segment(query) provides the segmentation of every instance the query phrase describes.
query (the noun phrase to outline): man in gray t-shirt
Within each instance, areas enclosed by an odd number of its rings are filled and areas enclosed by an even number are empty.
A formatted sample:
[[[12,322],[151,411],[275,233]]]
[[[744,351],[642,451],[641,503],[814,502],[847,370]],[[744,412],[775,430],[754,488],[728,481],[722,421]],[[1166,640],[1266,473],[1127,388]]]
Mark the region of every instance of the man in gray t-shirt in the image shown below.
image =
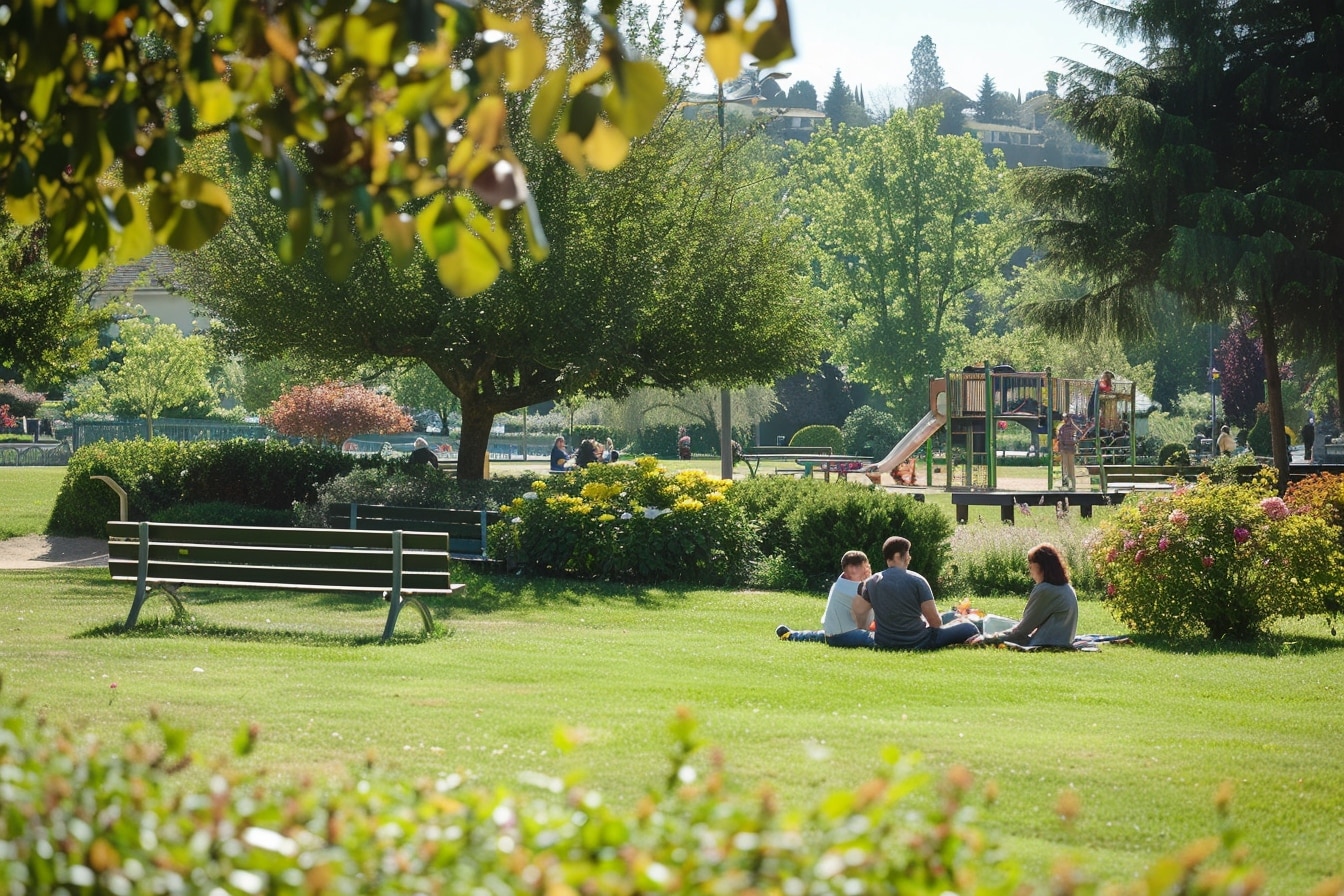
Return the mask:
[[[910,559],[910,542],[903,537],[894,536],[884,541],[883,554],[888,568],[864,582],[854,600],[854,616],[861,626],[865,626],[871,612],[876,618],[875,646],[882,649],[929,650],[980,638],[974,624],[968,621],[944,625],[938,612],[930,586],[924,577],[908,570]]]

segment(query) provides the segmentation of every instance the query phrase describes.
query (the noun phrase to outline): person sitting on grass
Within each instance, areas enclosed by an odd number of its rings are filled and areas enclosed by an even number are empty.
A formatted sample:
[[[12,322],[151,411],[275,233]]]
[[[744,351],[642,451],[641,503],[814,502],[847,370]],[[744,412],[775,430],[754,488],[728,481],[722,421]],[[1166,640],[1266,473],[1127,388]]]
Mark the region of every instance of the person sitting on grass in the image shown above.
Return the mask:
[[[875,645],[878,649],[903,650],[931,650],[962,643],[976,643],[981,637],[974,623],[966,620],[945,625],[938,611],[930,586],[924,577],[909,570],[911,542],[902,536],[892,536],[883,543],[883,554],[888,569],[867,579],[861,586],[854,603],[854,616],[860,628],[866,628],[871,613],[876,622]]]
[[[871,575],[871,569],[867,555],[860,551],[850,551],[843,554],[841,575],[831,587],[822,619],[823,630],[793,631],[786,625],[780,625],[775,632],[781,639],[799,642],[823,642],[834,647],[872,647],[874,643],[873,633],[858,625],[853,610],[853,602],[857,595],[859,584]]]
[[[1030,593],[1020,621],[1010,629],[982,637],[985,644],[1005,642],[1020,646],[1071,647],[1075,639],[1078,619],[1078,602],[1076,593],[1070,581],[1067,565],[1057,548],[1047,543],[1041,543],[1027,551],[1029,572],[1035,584]]]

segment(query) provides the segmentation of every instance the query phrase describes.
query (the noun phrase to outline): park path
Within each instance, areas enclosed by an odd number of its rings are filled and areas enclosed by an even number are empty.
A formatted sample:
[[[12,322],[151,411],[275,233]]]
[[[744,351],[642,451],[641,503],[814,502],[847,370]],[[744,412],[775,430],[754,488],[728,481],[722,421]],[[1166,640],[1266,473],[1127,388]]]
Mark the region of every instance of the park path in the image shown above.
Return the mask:
[[[40,569],[58,567],[81,567],[106,565],[108,559],[107,540],[88,537],[72,537],[37,535],[25,535],[0,541],[0,569]]]

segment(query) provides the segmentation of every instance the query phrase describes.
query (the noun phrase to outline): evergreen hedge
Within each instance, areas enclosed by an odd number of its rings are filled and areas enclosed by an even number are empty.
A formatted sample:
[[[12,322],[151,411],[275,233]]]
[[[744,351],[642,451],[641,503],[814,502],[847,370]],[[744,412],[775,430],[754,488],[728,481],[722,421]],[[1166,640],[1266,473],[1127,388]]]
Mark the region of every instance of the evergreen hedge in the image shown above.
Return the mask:
[[[795,568],[811,588],[826,587],[839,573],[840,556],[847,550],[864,550],[877,572],[884,568],[881,547],[887,537],[900,534],[912,540],[912,568],[936,584],[941,579],[948,564],[953,523],[942,511],[908,496],[889,493],[856,483],[773,477],[760,477],[736,483],[728,493],[729,500],[742,506],[758,530],[760,554]]]
[[[353,469],[356,461],[334,449],[292,444],[285,441],[236,439],[226,441],[183,443],[157,438],[153,440],[99,442],[80,448],[71,458],[46,531],[51,534],[105,537],[105,521],[118,518],[119,499],[103,482],[90,479],[94,475],[108,475],[128,493],[130,519],[155,519],[174,505],[216,502],[290,512],[294,504],[315,499],[319,485]]]

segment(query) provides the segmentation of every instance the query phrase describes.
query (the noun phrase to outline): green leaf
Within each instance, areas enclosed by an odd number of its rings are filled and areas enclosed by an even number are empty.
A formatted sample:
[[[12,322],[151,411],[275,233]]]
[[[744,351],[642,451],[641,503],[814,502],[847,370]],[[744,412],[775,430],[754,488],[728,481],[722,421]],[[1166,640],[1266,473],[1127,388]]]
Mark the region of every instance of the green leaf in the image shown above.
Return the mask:
[[[178,250],[188,252],[196,250],[222,228],[232,211],[232,205],[226,192],[207,178],[192,172],[185,172],[168,182],[157,185],[150,199],[149,210],[157,241]]]
[[[638,61],[616,66],[613,70],[617,88],[608,93],[603,103],[608,119],[628,137],[639,137],[647,133],[658,120],[666,103],[666,83],[661,69],[650,61]]]
[[[455,224],[456,236],[454,249],[438,256],[437,271],[441,283],[456,295],[464,297],[476,294],[491,286],[500,273],[500,266],[492,250],[480,237],[473,233],[461,222]]]
[[[131,193],[123,191],[115,204],[115,215],[120,229],[115,248],[115,259],[117,263],[124,264],[144,256],[153,250],[155,244],[153,231],[145,208]]]
[[[566,94],[568,79],[565,70],[556,70],[546,76],[537,90],[534,98],[530,115],[530,125],[533,138],[540,143],[548,140],[553,130]]]

